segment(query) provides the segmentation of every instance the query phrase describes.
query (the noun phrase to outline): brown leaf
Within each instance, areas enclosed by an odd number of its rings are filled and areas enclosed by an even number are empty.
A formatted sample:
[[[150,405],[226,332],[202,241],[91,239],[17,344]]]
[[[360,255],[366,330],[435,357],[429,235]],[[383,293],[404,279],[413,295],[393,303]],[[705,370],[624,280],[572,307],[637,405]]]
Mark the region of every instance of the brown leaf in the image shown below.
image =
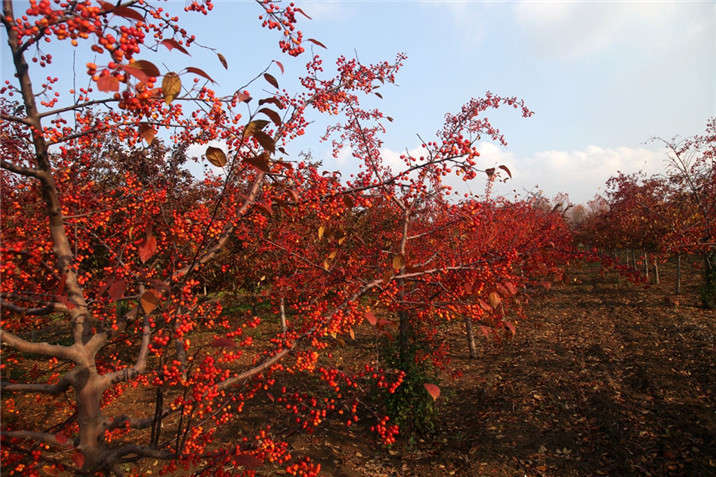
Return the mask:
[[[156,134],[154,127],[147,123],[139,123],[139,133],[149,146],[151,144]]]
[[[258,169],[264,172],[268,172],[270,169],[270,154],[264,151],[263,153],[249,158],[245,159],[245,161]]]
[[[162,82],[162,91],[166,104],[170,104],[176,97],[181,91],[181,81],[178,75],[174,72],[170,72],[165,74]]]
[[[323,237],[326,229],[324,225],[320,225],[317,230],[318,240],[321,240]]]
[[[502,301],[502,299],[498,293],[493,291],[488,296],[488,302],[492,308],[497,308],[495,307],[499,306]]]
[[[261,105],[266,104],[264,103],[269,103],[273,104],[280,109],[283,109],[284,107],[283,103],[277,98],[275,97],[272,97],[268,98],[264,98],[260,100],[259,100],[258,104]]]
[[[157,241],[155,236],[150,232],[146,237],[144,241],[139,245],[138,249],[139,257],[142,263],[146,263],[157,251]]]
[[[275,152],[275,143],[272,137],[264,132],[260,130],[254,132],[253,136],[265,150],[271,152],[271,153]]]
[[[488,178],[492,178],[495,172],[495,168],[493,167],[494,168],[489,168],[485,170],[486,175],[487,173]]]
[[[251,100],[252,99],[250,95],[246,93],[242,92],[238,92],[234,95],[237,97],[238,102],[247,102]]]
[[[215,82],[207,73],[200,69],[195,67],[187,67],[184,69],[188,72],[196,74],[203,77],[207,79],[213,83],[215,83]]]
[[[508,175],[511,179],[512,177],[512,176],[510,171],[508,167],[504,165],[500,165],[499,168],[504,170]]]
[[[157,308],[160,302],[160,298],[161,294],[157,291],[151,289],[144,292],[140,298],[140,304],[145,314],[150,314],[153,310]]]
[[[275,77],[268,73],[264,73],[264,79],[277,89],[279,88],[279,85]]]
[[[160,42],[165,47],[170,50],[175,49],[176,49],[183,53],[187,55],[190,55],[188,51],[177,41],[173,39],[166,39]]]
[[[127,284],[125,280],[113,280],[110,285],[108,291],[109,296],[113,302],[118,300],[123,297],[126,289]]]
[[[377,322],[377,319],[373,312],[369,310],[367,312],[366,310],[365,316],[366,320],[373,326],[376,326]]]
[[[246,125],[244,132],[245,137],[251,137],[258,131],[260,131],[270,122],[266,120],[253,120]]]
[[[492,311],[492,307],[482,299],[479,298],[476,300],[478,304],[483,310],[487,312],[491,312]]]
[[[217,56],[222,65],[225,69],[228,69],[228,64],[223,54],[217,52]]]
[[[282,74],[286,73],[285,72],[284,67],[280,61],[274,60],[273,60],[277,65],[279,68]]]
[[[170,290],[170,287],[168,282],[158,279],[152,279],[148,282],[152,285],[152,287],[163,292],[166,292]]]
[[[146,60],[137,60],[131,62],[128,66],[135,69],[138,69],[143,72],[146,76],[151,77],[160,77],[160,72],[156,66],[152,63]]]
[[[280,116],[278,113],[274,111],[267,108],[262,108],[258,110],[258,113],[262,113],[269,117],[273,123],[277,126],[280,126],[282,123]]]
[[[300,8],[297,7],[293,9],[295,10],[295,11],[301,14],[308,19],[313,19],[308,15]]]
[[[222,167],[227,163],[227,158],[225,154],[222,149],[210,146],[207,149],[205,154],[207,158],[214,166],[218,167]]]
[[[126,6],[116,6],[110,3],[106,2],[100,2],[103,8],[103,10],[125,18],[143,22],[144,18],[142,14],[137,11]]]
[[[319,41],[312,38],[309,38],[306,40],[317,45],[325,49],[327,48],[324,44]]]
[[[97,82],[98,90],[102,92],[110,92],[119,90],[119,80],[111,74],[103,74],[98,78]]]

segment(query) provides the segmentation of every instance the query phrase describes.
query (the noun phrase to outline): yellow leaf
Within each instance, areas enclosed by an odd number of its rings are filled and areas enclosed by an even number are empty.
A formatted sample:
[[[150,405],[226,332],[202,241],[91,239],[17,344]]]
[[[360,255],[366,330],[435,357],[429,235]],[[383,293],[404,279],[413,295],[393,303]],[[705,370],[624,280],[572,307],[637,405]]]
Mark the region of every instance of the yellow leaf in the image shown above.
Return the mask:
[[[181,89],[181,81],[178,75],[173,72],[165,74],[162,83],[162,91],[166,104],[170,104],[176,97],[180,93]]]

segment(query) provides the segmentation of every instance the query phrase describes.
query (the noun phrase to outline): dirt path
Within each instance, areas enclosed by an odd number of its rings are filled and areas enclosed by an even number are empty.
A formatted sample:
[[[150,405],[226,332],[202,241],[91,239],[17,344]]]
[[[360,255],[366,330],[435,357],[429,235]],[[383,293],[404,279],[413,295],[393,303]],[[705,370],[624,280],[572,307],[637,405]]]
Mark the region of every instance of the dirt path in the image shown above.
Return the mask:
[[[698,476],[716,475],[714,396],[714,350],[715,312],[696,308],[696,294],[686,295],[680,307],[664,304],[667,286],[644,288],[598,276],[594,269],[574,270],[568,283],[536,296],[529,307],[530,320],[519,325],[517,336],[505,345],[482,342],[478,360],[467,360],[464,338],[457,327],[451,336],[458,344],[452,357],[454,365],[463,369],[463,378],[443,383],[442,418],[438,434],[409,446],[404,443],[389,450],[369,442],[363,434],[331,425],[312,436],[300,436],[293,442],[297,449],[322,462],[325,476],[500,476],[675,475]]]

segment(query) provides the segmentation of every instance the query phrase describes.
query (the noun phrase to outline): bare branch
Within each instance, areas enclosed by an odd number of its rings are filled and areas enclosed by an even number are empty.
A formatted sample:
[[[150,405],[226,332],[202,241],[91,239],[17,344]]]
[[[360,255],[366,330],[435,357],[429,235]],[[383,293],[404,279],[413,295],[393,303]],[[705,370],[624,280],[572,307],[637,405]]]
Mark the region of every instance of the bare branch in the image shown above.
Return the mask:
[[[46,315],[55,312],[61,312],[65,313],[69,311],[68,307],[61,303],[53,302],[41,307],[31,308],[27,308],[19,306],[1,299],[0,300],[0,308],[5,308],[20,314],[29,315]]]
[[[42,180],[46,180],[47,176],[45,172],[41,170],[31,168],[22,166],[18,166],[4,160],[0,160],[0,167],[1,167],[14,173],[22,175],[28,177],[33,177]]]
[[[61,442],[57,439],[55,435],[41,432],[29,431],[2,431],[0,434],[3,437],[28,439],[45,443],[63,448],[72,448],[73,444],[69,441]]]
[[[55,384],[29,383],[0,383],[0,388],[3,391],[26,392],[43,393],[55,395],[61,394],[71,386],[76,383],[76,379],[80,372],[80,368],[76,368],[63,375],[61,379]]]
[[[22,352],[60,358],[80,363],[81,359],[80,353],[76,350],[74,346],[69,346],[54,345],[44,342],[40,343],[27,341],[14,334],[4,330],[0,329],[0,341]]]

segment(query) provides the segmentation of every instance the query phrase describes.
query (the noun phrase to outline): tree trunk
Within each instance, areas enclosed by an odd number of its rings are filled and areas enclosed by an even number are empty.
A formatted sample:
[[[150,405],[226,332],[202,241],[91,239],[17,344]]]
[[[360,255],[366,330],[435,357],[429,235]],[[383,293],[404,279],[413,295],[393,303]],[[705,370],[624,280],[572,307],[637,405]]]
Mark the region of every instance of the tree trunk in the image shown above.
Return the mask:
[[[680,296],[681,292],[681,253],[677,254],[677,269],[676,273],[675,290],[675,294]]]
[[[702,302],[705,307],[709,309],[716,308],[716,251],[711,249],[704,253],[704,283],[702,291]]]
[[[660,278],[659,265],[657,260],[655,257],[654,261],[655,277],[655,282],[656,284],[660,284]]]
[[[399,313],[399,358],[401,366],[405,366],[411,357],[409,347],[410,329],[409,316],[407,312],[402,309]]]
[[[476,358],[476,345],[475,341],[473,325],[471,317],[467,316],[465,318],[466,331],[466,335],[468,343],[469,351],[469,356],[472,360]]]
[[[281,322],[282,332],[285,334],[287,330],[287,324],[285,310],[285,302],[283,297],[281,297],[280,304],[280,312]]]
[[[104,388],[98,381],[102,379],[95,372],[89,371],[89,375],[83,383],[79,382],[76,389],[77,409],[78,414],[77,419],[79,426],[79,444],[76,448],[81,451],[84,457],[83,469],[90,471],[104,467],[105,462],[102,462],[104,455],[103,437],[104,431],[104,421],[101,411],[101,400]]]
[[[647,251],[643,250],[644,270],[644,272],[647,282],[649,281],[649,263]]]

